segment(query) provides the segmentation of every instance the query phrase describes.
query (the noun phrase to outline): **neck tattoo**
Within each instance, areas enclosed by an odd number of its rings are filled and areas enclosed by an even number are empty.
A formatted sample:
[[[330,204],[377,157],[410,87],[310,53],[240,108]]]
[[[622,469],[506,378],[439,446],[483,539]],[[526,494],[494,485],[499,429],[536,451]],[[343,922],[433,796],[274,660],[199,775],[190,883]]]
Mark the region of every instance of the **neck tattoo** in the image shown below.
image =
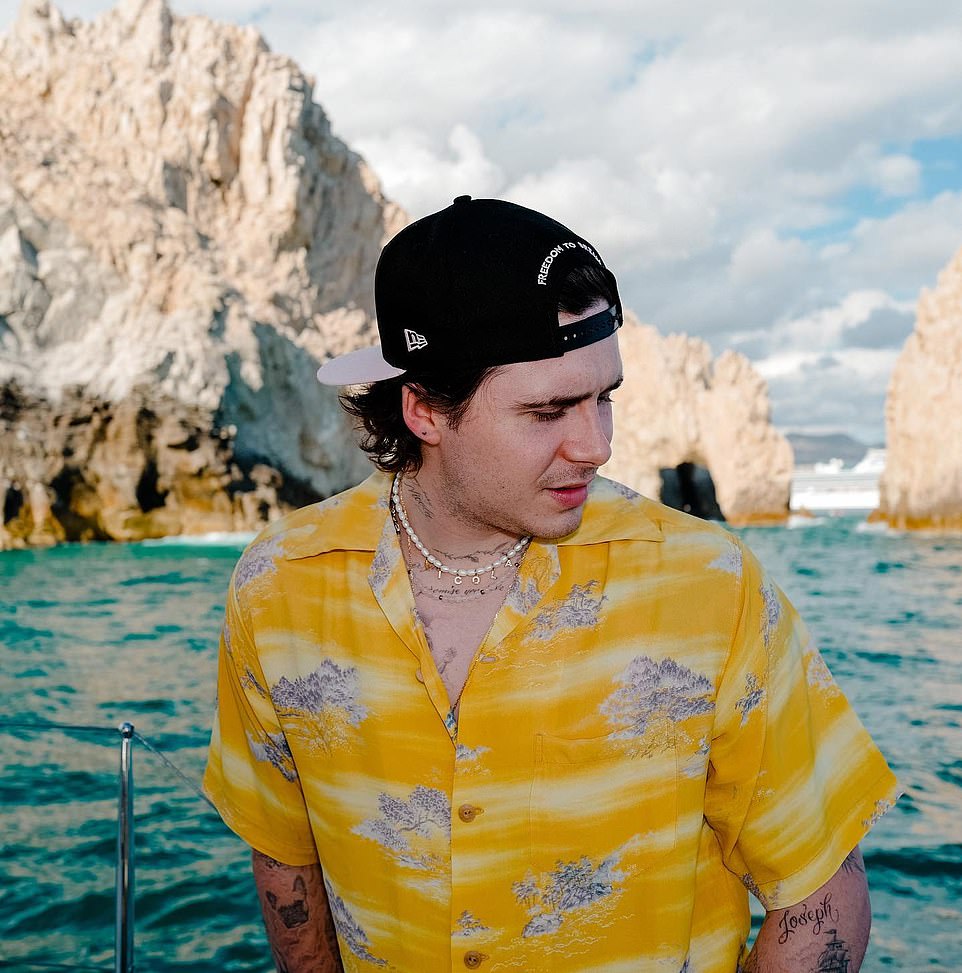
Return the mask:
[[[452,575],[455,585],[461,585],[464,579],[470,577],[475,585],[479,585],[481,576],[490,572],[491,580],[496,581],[496,569],[511,563],[511,559],[523,551],[532,540],[531,534],[523,537],[507,552],[490,564],[469,569],[457,569],[444,564],[428,550],[410,525],[400,490],[400,474],[396,474],[391,488],[391,510],[396,532],[403,530],[427,563],[438,572],[438,579],[442,579],[443,574]]]

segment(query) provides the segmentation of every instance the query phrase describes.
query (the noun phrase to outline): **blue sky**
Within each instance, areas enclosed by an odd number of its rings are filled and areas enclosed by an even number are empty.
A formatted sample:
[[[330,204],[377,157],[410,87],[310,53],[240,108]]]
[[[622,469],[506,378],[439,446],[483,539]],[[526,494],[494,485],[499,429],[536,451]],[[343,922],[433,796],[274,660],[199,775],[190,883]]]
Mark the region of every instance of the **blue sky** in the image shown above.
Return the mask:
[[[434,0],[227,4],[224,0],[179,0],[174,10],[256,25],[274,49],[292,56],[316,81],[315,94],[339,135],[368,159],[389,194],[415,218],[445,205],[458,193],[500,196],[545,210],[593,241],[618,275],[624,299],[638,317],[665,332],[681,331],[704,338],[717,353],[730,346],[746,352],[769,382],[776,424],[785,429],[848,432],[868,442],[882,440],[885,389],[896,355],[912,327],[916,298],[962,245],[962,14],[956,0],[837,2],[662,0],[562,0],[548,5],[492,0],[484,4]],[[60,5],[66,15],[90,18],[109,4],[71,0]],[[0,0],[0,28],[13,20],[17,5]]]

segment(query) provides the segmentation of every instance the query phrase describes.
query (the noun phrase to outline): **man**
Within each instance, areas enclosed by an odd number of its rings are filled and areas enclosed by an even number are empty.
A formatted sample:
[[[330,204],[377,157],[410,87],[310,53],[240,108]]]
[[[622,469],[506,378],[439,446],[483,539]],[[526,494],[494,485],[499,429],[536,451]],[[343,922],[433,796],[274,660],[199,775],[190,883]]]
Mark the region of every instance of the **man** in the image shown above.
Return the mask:
[[[790,604],[738,539],[721,529],[672,510],[595,475],[611,453],[612,395],[623,379],[616,332],[623,316],[615,280],[588,242],[541,214],[505,202],[459,197],[452,206],[409,226],[384,248],[374,283],[381,347],[353,353],[320,368],[321,381],[355,387],[342,401],[363,427],[365,447],[381,469],[362,485],[271,525],[239,560],[229,593],[219,669],[219,701],[205,785],[227,823],[253,847],[254,872],[277,968],[298,973],[333,970],[649,971],[717,973],[859,969],[869,933],[869,903],[858,841],[895,798],[895,779],[838,689]],[[750,955],[748,889],[768,911]]]

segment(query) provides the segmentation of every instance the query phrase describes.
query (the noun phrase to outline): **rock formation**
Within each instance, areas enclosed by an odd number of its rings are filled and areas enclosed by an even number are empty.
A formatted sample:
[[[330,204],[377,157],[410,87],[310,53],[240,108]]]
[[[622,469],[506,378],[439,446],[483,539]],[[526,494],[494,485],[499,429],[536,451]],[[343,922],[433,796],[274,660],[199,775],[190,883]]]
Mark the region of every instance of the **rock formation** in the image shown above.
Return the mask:
[[[5,546],[52,543],[64,540],[126,540],[230,530],[242,525],[252,528],[286,506],[312,499],[295,494],[275,469],[258,463],[243,471],[233,459],[232,430],[211,428],[209,413],[204,408],[183,406],[144,387],[113,404],[93,398],[79,388],[64,389],[57,403],[31,397],[13,382],[0,389],[0,433],[5,441],[5,459],[15,455],[20,481],[0,480],[4,509],[0,538]]]
[[[899,356],[889,386],[886,404],[887,465],[880,483],[880,517],[898,528],[962,528],[962,249],[940,274],[934,291],[923,290],[919,300],[916,326]]]
[[[624,482],[648,496],[660,497],[664,473],[687,463],[709,470],[721,512],[732,523],[780,522],[787,516],[793,460],[790,443],[770,425],[770,409],[766,384],[743,355],[728,351],[713,362],[707,343],[681,335],[661,336],[653,327],[642,325],[629,314],[619,336],[625,371],[625,387],[616,394],[616,423],[612,458],[602,472]]]
[[[19,526],[5,537],[99,536],[125,538],[145,533],[248,528],[279,511],[254,479],[284,482],[282,495],[326,495],[360,478],[366,468],[334,406],[334,395],[312,380],[317,359],[372,339],[372,273],[381,245],[406,219],[383,195],[366,164],[333,135],[308,81],[289,59],[271,53],[255,31],[172,14],[162,0],[127,0],[92,23],[66,20],[43,0],[26,0],[9,35],[0,39],[0,383],[8,386],[0,445],[0,498]],[[146,517],[127,481],[152,466],[167,485]],[[177,485],[195,490],[193,465],[212,462],[204,487],[187,507]],[[83,517],[55,485],[84,481]],[[74,425],[87,411],[92,440],[81,443]],[[201,442],[185,469],[180,436]],[[145,410],[157,419],[156,435],[143,433]],[[17,403],[36,411],[38,419],[15,416]]]
[[[403,213],[385,199],[367,165],[332,134],[323,110],[312,101],[312,85],[289,59],[270,52],[255,30],[173,15],[163,0],[126,0],[90,24],[66,19],[44,0],[26,0],[10,33],[0,39],[0,538],[0,547],[75,539],[129,539],[166,534],[252,529],[287,507],[343,488],[365,476],[369,466],[355,446],[332,393],[312,377],[319,360],[373,340],[372,277],[380,246],[406,221]],[[622,394],[612,474],[654,497],[662,491],[659,470],[693,462],[712,471],[722,512],[737,522],[786,515],[791,449],[769,426],[765,386],[742,357],[725,355],[713,365],[705,344],[678,337],[663,338],[637,324],[623,331],[629,385]]]

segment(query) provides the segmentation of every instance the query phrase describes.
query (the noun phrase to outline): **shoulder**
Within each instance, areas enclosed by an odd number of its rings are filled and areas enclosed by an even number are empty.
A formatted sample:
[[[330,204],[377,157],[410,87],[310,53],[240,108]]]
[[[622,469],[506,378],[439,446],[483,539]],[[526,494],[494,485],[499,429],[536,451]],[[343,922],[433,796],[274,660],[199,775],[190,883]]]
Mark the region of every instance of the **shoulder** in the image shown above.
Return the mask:
[[[316,556],[335,550],[375,551],[389,509],[387,500],[390,481],[384,474],[375,473],[359,485],[317,503],[297,509],[266,526],[244,550],[234,571],[233,586],[238,590],[260,577],[275,572],[280,563]]]
[[[721,524],[700,519],[641,495],[625,485],[603,477],[596,477],[591,487],[581,526],[564,541],[572,543],[592,543],[625,540],[641,540],[671,545],[676,543],[705,544],[711,547],[738,545],[737,539]]]

